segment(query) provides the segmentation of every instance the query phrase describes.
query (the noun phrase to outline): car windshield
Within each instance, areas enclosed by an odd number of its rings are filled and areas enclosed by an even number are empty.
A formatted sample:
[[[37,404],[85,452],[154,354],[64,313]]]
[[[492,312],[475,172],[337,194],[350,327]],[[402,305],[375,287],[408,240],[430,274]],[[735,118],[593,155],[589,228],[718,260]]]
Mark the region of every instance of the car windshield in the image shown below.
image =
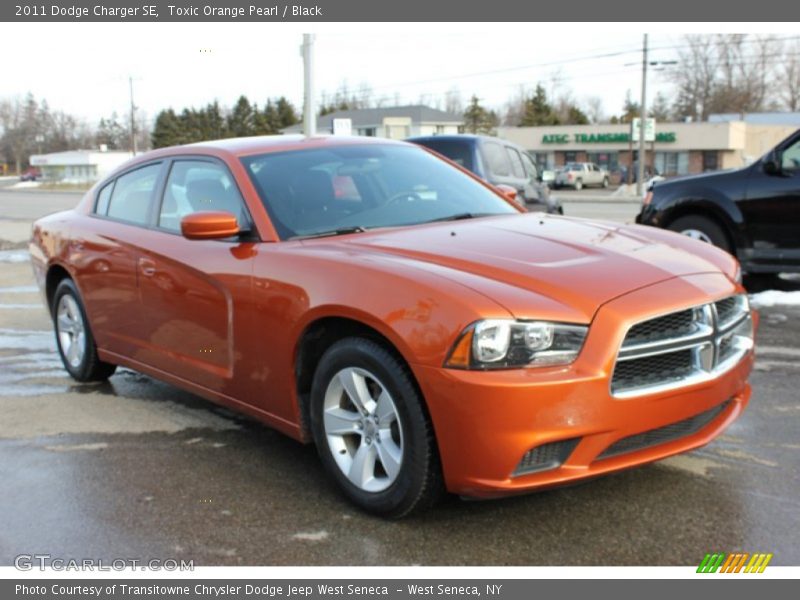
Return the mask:
[[[412,225],[435,221],[514,213],[518,211],[496,194],[462,172],[418,147],[401,145],[365,144],[271,153],[241,158],[281,239],[352,232],[373,228]]]
[[[581,167],[580,163],[567,163],[562,169],[562,171],[570,171],[579,170],[582,168]]]

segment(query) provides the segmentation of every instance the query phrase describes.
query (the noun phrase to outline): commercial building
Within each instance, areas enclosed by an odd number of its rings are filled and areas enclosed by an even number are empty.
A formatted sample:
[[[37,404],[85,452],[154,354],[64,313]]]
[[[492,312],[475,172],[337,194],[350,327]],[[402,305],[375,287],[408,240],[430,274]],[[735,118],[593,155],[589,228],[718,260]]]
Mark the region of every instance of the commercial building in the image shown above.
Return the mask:
[[[91,150],[77,150],[43,154],[31,155],[29,165],[37,167],[42,171],[42,178],[47,181],[81,184],[95,182],[133,156],[130,152]]]
[[[743,121],[721,121],[694,123],[657,123],[655,141],[646,143],[645,165],[666,176],[691,174],[714,170],[740,167],[752,163],[797,128],[790,124],[762,124]],[[557,167],[572,161],[593,162],[607,169],[618,180],[634,161],[638,160],[638,142],[632,143],[629,124],[600,124],[538,127],[504,127],[497,132],[499,136],[519,144],[530,152],[540,166],[550,168]]]
[[[401,139],[414,136],[457,134],[463,124],[463,119],[457,115],[422,105],[403,106],[337,111],[317,118],[317,133],[334,133],[334,120],[349,120],[352,135]],[[303,129],[302,123],[282,130],[283,133],[302,133]]]

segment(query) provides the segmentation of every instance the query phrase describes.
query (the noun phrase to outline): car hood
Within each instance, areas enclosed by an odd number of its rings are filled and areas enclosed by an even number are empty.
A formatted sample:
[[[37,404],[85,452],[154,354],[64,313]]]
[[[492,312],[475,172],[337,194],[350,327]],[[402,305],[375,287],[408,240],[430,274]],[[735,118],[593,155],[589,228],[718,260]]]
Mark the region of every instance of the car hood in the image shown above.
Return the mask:
[[[725,169],[718,171],[680,176],[664,180],[657,182],[655,187],[665,188],[674,184],[681,185],[688,183],[713,183],[721,178],[729,177],[732,173],[738,173],[744,169]]]
[[[623,294],[673,277],[706,272],[717,272],[730,267],[731,261],[721,257],[721,252],[683,236],[661,231],[651,236],[651,228],[593,221],[550,215],[531,213],[523,215],[501,216],[364,233],[328,241],[336,245],[357,246],[360,255],[377,253],[410,261],[416,266],[457,281],[490,297],[506,308],[516,317],[531,316],[529,309],[536,305],[531,293],[549,298],[566,309],[568,319],[589,322],[598,308],[604,303]]]

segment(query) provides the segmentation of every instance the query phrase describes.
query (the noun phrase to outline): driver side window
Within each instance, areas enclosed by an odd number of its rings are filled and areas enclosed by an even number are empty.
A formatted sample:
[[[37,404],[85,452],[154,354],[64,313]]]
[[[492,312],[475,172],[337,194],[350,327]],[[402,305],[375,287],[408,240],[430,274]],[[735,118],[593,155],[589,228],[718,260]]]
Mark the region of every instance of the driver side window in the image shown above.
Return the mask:
[[[184,216],[201,211],[226,211],[235,215],[240,228],[245,229],[249,227],[249,219],[241,196],[231,176],[225,167],[214,162],[198,160],[178,160],[173,163],[166,184],[159,214],[158,226],[169,231],[180,232],[180,222]]]
[[[800,170],[800,141],[798,141],[785,149],[782,154],[782,169],[786,171],[792,171],[794,172]]]

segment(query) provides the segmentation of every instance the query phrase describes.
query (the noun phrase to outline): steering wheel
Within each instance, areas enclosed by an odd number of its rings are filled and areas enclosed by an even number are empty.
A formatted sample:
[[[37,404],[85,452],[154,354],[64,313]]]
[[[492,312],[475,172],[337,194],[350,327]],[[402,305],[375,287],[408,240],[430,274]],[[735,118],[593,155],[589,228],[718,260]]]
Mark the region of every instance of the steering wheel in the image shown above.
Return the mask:
[[[408,191],[402,191],[395,194],[388,198],[385,204],[387,206],[398,204],[402,202],[412,202],[417,201],[423,199],[415,192],[410,190]]]

